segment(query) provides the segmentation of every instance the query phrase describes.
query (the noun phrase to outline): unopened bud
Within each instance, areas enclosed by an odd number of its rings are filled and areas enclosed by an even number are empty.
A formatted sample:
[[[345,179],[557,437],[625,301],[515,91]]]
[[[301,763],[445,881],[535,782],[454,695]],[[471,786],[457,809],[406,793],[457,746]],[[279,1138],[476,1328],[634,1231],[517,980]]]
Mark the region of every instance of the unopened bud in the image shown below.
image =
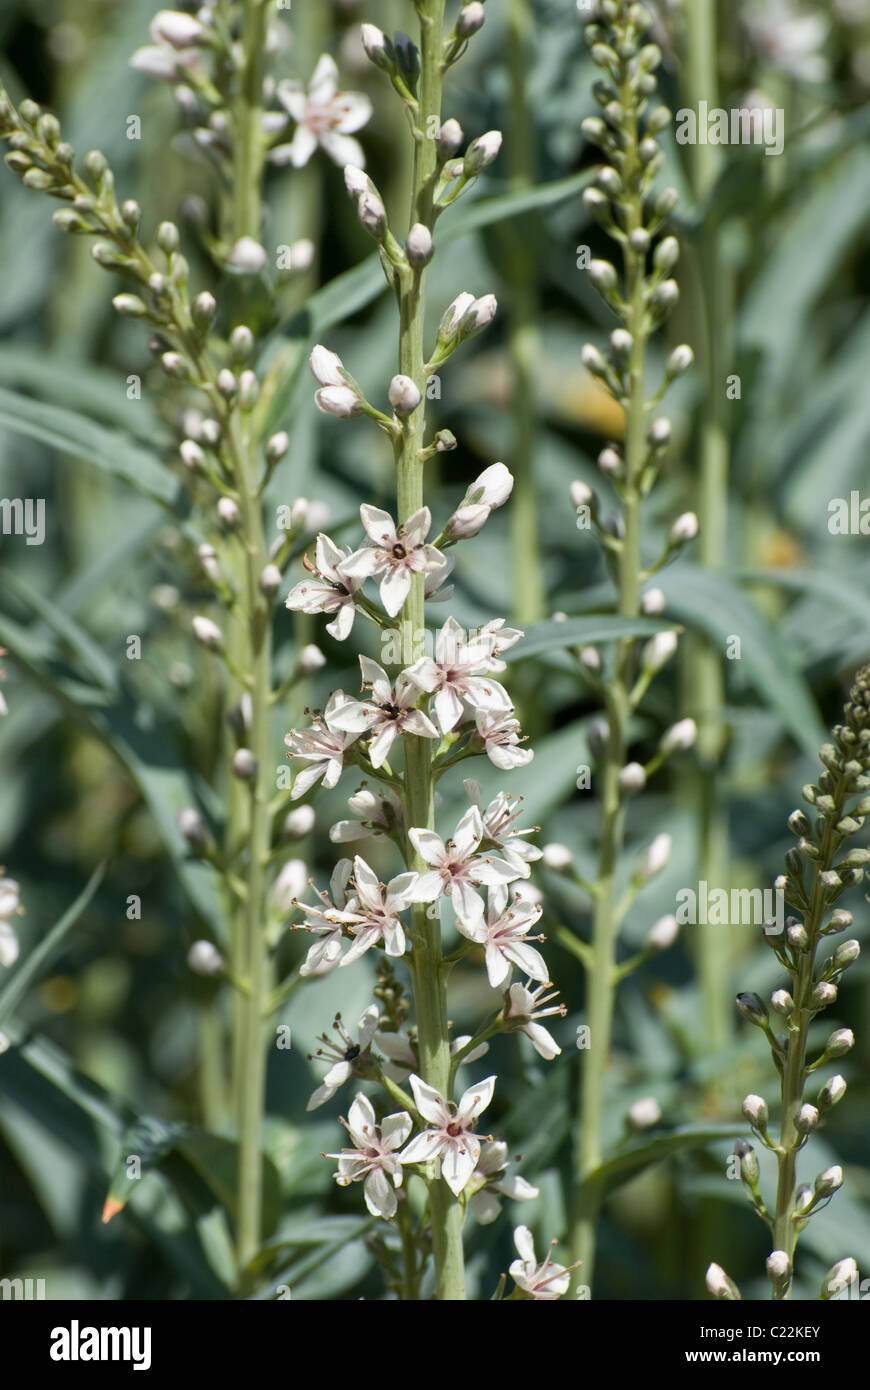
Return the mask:
[[[736,1002],[738,1010],[745,1019],[757,1026],[767,1025],[768,1019],[767,1009],[759,995],[753,992],[743,992],[736,997]]]
[[[301,839],[309,834],[315,824],[315,812],[313,807],[309,805],[300,806],[289,812],[284,821],[283,830],[286,837],[290,839]]]
[[[819,1111],[815,1106],[805,1102],[800,1108],[795,1118],[795,1127],[800,1134],[807,1134],[814,1130],[818,1124],[819,1118]]]
[[[767,1126],[769,1118],[768,1106],[762,1097],[751,1092],[744,1099],[742,1106],[742,1111],[745,1117],[756,1129],[763,1130]]]
[[[658,919],[650,928],[647,934],[646,943],[648,948],[658,951],[663,951],[669,948],[677,938],[679,931],[679,927],[676,918],[672,913]]]
[[[672,840],[670,835],[664,833],[656,835],[642,856],[636,871],[636,876],[644,883],[659,873],[666,865],[670,857]]]
[[[213,943],[203,938],[193,943],[187,954],[187,965],[193,973],[205,977],[214,976],[222,970],[224,962],[221,953]]]
[[[195,637],[202,645],[212,650],[220,650],[223,645],[223,634],[217,624],[210,619],[200,615],[193,617],[192,626]]]
[[[643,766],[636,761],[629,763],[622,768],[619,774],[619,787],[628,796],[635,795],[642,791],[646,783],[646,773]]]
[[[256,777],[257,771],[257,761],[251,750],[243,747],[236,750],[232,762],[232,769],[235,776],[241,780],[250,781]]]
[[[420,404],[422,397],[421,393],[415,382],[409,376],[400,374],[393,377],[389,386],[388,397],[390,402],[399,418],[405,418],[414,412]]]
[[[323,667],[326,663],[326,657],[316,644],[308,644],[301,649],[297,661],[297,668],[303,675],[311,675]]]
[[[416,223],[409,230],[405,244],[405,248],[410,264],[416,268],[424,266],[431,260],[433,253],[433,240],[428,227],[421,223]]]

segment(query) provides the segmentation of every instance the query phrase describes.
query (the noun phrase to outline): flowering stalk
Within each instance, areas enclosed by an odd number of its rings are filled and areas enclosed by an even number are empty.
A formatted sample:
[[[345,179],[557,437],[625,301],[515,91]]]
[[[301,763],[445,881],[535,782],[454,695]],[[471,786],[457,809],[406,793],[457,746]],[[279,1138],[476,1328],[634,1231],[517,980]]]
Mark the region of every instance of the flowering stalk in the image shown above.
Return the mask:
[[[758,1188],[758,1163],[748,1142],[738,1147],[742,1177],[752,1205],[771,1230],[773,1248],[767,1266],[775,1301],[791,1297],[795,1251],[800,1232],[843,1183],[842,1168],[832,1165],[816,1177],[813,1189],[796,1183],[797,1156],[827,1110],[841,1099],[847,1086],[840,1074],[827,1078],[811,1102],[804,1101],[806,1083],[820,1068],[845,1056],[854,1045],[854,1036],[847,1027],[833,1030],[819,1055],[808,1061],[809,1030],[815,1019],[837,1001],[839,979],[859,955],[859,942],[848,939],[818,964],[817,951],[823,939],[843,931],[852,923],[852,914],[835,906],[845,889],[861,880],[870,850],[848,847],[846,842],[860,830],[870,803],[870,667],[857,674],[844,713],[844,723],[832,729],[833,743],[824,745],[819,754],[824,769],[816,784],[805,785],[802,797],[818,814],[813,824],[800,808],[789,817],[789,827],[799,843],[786,855],[786,872],[775,885],[801,916],[786,919],[784,937],[766,928],[766,939],[790,977],[788,989],[777,989],[771,997],[772,1011],[782,1019],[785,1032],[775,1033],[768,1009],[758,994],[740,994],[736,1002],[742,1016],[765,1033],[780,1080],[780,1132],[777,1140],[769,1132],[768,1105],[755,1093],[744,1099],[743,1112],[761,1143],[776,1155],[778,1171],[775,1209],[768,1212]],[[822,1298],[830,1297],[831,1271],[822,1288]]]
[[[646,343],[678,297],[677,285],[670,275],[679,255],[674,237],[652,243],[676,202],[673,189],[654,197],[651,187],[663,158],[653,137],[671,121],[667,108],[646,109],[657,87],[654,73],[662,58],[659,48],[642,42],[649,16],[642,6],[623,0],[601,0],[600,21],[586,27],[592,58],[608,76],[593,89],[603,113],[584,122],[585,135],[604,150],[608,162],[599,170],[597,184],[584,194],[587,207],[622,247],[623,281],[607,261],[593,261],[588,269],[591,281],[622,323],[612,334],[607,357],[591,344],[584,349],[584,364],[626,412],[624,449],[606,448],[598,461],[621,500],[620,525],[606,528],[598,522],[598,500],[586,484],[575,483],[572,492],[580,524],[592,525],[605,549],[615,582],[619,615],[629,620],[664,607],[660,590],[642,591],[648,577],[697,533],[695,517],[688,513],[675,523],[659,562],[645,570],[641,550],[642,504],[654,484],[671,430],[667,419],[652,419],[652,410],[672,379],[692,364],[691,350],[683,346],[670,355],[662,387],[649,398],[646,380]],[[602,803],[598,871],[593,886],[593,947],[578,953],[588,966],[587,991],[591,1047],[583,1058],[574,1190],[573,1249],[586,1285],[592,1282],[599,1189],[591,1177],[601,1163],[605,1078],[617,987],[621,974],[616,962],[619,926],[635,891],[667,859],[666,837],[659,837],[634,875],[628,898],[617,899],[616,876],[624,843],[627,799],[643,788],[650,769],[628,762],[628,723],[649,684],[677,647],[675,634],[662,632],[645,646],[637,671],[637,644],[630,636],[618,642],[606,677],[598,651],[586,648],[580,656],[585,675],[604,700],[606,719],[597,748]]]
[[[522,1201],[537,1194],[524,1180],[505,1176],[506,1146],[476,1135],[478,1118],[491,1102],[496,1077],[486,1077],[453,1100],[459,1066],[476,1061],[496,1033],[523,1031],[543,1058],[560,1050],[539,1019],[565,1010],[551,1002],[546,966],[529,933],[541,911],[521,894],[531,861],[541,856],[516,826],[518,811],[503,792],[483,807],[479,783],[464,781],[470,806],[446,840],[435,832],[435,784],[444,773],[469,757],[485,755],[502,770],[529,762],[507,691],[495,677],[506,668],[500,654],[522,636],[498,618],[469,635],[449,616],[437,634],[433,657],[416,656],[426,632],[426,600],[443,597],[453,546],[476,535],[510,494],[514,478],[500,462],[483,470],[433,541],[427,540],[433,519],[424,499],[425,461],[456,443],[447,429],[426,440],[424,399],[427,376],[494,317],[495,299],[461,293],[443,314],[429,358],[424,347],[425,284],[436,220],[497,156],[502,137],[492,131],[467,145],[456,120],[441,121],[443,78],[485,19],[480,0],[462,6],[451,33],[444,31],[444,0],[418,0],[420,49],[402,34],[391,40],[373,25],[363,24],[362,40],[372,62],[386,74],[404,103],[414,143],[412,206],[403,244],[395,237],[380,193],[366,174],[353,167],[344,172],[360,221],[376,242],[399,309],[398,370],[387,390],[392,416],[370,402],[337,355],[321,345],[310,355],[320,409],[339,418],[367,416],[391,441],[396,469],[397,517],[365,503],[359,508],[366,538],[359,550],[342,550],[323,534],[306,566],[313,578],[298,583],[286,600],[292,610],[331,614],[330,633],[343,640],[360,613],[380,630],[382,664],[361,655],[362,700],[336,690],[311,728],[287,734],[291,756],[309,763],[295,777],[292,796],[299,799],[319,780],[332,787],[348,763],[364,771],[367,783],[348,800],[354,817],[331,827],[336,844],[376,836],[394,842],[405,868],[383,885],[361,854],[340,861],[318,905],[300,904],[304,927],[318,936],[301,969],[305,977],[348,965],[373,948],[379,951],[377,1000],[360,1018],[357,1041],[336,1018],[337,1042],[323,1038],[331,1069],[309,1103],[319,1106],[353,1075],[382,1089],[392,1112],[379,1121],[369,1098],[357,1096],[347,1125],[356,1147],[341,1152],[336,1179],[340,1185],[361,1180],[368,1210],[396,1228],[374,1241],[388,1282],[404,1299],[417,1298],[427,1247],[431,1246],[437,1299],[465,1299],[462,1223],[467,1210],[484,1222],[498,1215],[497,1190]],[[450,1040],[447,1004],[448,976],[477,947],[483,947],[489,984],[504,991],[501,1003],[471,1036]],[[562,1267],[537,1267],[530,1255],[513,1270],[517,1297],[558,1297]],[[406,1168],[422,1178],[428,1195],[425,1216],[418,1223],[402,1190]],[[441,898],[452,905],[461,944],[445,956],[442,943]],[[410,1004],[394,974],[394,958],[408,964],[416,1025],[405,1023]],[[379,604],[363,592],[368,580],[378,580]],[[510,984],[515,967],[529,978]]]
[[[99,150],[86,156],[81,174],[55,117],[28,100],[17,110],[0,89],[0,133],[11,146],[6,161],[28,186],[62,202],[54,222],[65,232],[97,238],[93,254],[98,264],[126,278],[135,291],[115,296],[116,312],[152,326],[151,345],[170,384],[188,406],[194,392],[210,413],[187,408],[177,468],[193,504],[194,525],[210,537],[197,547],[202,572],[225,611],[224,627],[202,614],[193,619],[193,634],[221,665],[224,705],[233,734],[226,741],[221,791],[227,807],[217,844],[195,808],[184,809],[179,824],[192,856],[207,861],[218,874],[225,894],[229,961],[211,941],[196,941],[187,960],[197,974],[223,976],[235,991],[232,1037],[232,1084],[239,1149],[235,1245],[240,1289],[261,1242],[262,1111],[264,1106],[266,1022],[293,989],[295,976],[271,988],[276,932],[269,932],[269,886],[279,849],[273,846],[271,707],[278,694],[272,684],[272,628],[274,608],[293,543],[306,533],[306,509],[293,506],[288,529],[269,547],[264,526],[262,493],[290,443],[285,433],[265,437],[259,402],[255,333],[225,305],[226,328],[219,330],[220,305],[209,291],[190,295],[188,267],[174,222],[160,224],[153,254],[140,236],[141,208],[131,199],[118,205],[112,172]],[[159,11],[151,25],[152,44],[134,53],[133,66],[174,86],[175,96],[198,144],[216,164],[232,194],[224,240],[204,240],[213,260],[239,277],[261,276],[269,260],[260,240],[264,162],[303,164],[318,146],[361,164],[362,149],[347,133],[368,119],[369,102],[357,94],[339,93],[334,62],[324,55],[308,94],[292,82],[277,89],[281,110],[267,110],[277,90],[265,74],[269,9],[266,0],[242,0],[197,12]],[[203,1046],[212,1050],[203,1083],[208,1118],[217,1119],[225,1089],[212,1000],[202,1023]],[[278,143],[291,115],[297,127],[291,143]]]

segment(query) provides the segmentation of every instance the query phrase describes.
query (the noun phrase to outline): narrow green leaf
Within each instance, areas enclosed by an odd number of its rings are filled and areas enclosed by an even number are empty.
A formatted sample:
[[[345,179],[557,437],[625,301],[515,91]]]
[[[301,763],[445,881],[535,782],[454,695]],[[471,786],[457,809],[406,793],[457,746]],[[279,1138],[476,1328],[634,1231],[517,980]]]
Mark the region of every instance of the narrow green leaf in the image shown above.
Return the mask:
[[[39,441],[65,455],[92,465],[128,484],[160,504],[171,509],[177,505],[181,490],[172,474],[153,453],[132,442],[126,435],[98,424],[74,411],[47,404],[19,393],[0,388],[0,425]]]
[[[77,922],[95,894],[104,876],[106,867],[105,862],[97,867],[83,891],[63,915],[22,963],[0,991],[0,1026],[12,1012],[43,968],[52,957],[67,934]]]
[[[656,1136],[643,1141],[624,1146],[607,1159],[585,1179],[581,1191],[599,1189],[602,1196],[616,1189],[647,1168],[677,1152],[705,1147],[709,1144],[745,1135],[746,1124],[682,1128],[672,1133]]]

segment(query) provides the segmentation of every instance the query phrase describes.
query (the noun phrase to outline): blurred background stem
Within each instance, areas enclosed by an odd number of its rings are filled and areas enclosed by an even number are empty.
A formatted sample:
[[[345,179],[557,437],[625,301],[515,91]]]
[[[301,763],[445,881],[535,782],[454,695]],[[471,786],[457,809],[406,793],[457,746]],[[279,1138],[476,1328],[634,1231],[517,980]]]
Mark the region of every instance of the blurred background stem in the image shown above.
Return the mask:
[[[726,382],[732,342],[732,292],[729,269],[722,251],[722,232],[718,211],[706,206],[715,186],[720,166],[720,147],[698,143],[687,146],[694,200],[701,217],[694,244],[692,341],[697,344],[703,387],[697,424],[699,555],[702,566],[717,571],[726,561],[730,448],[727,414]],[[727,803],[719,783],[728,734],[723,719],[724,692],[723,657],[703,636],[691,631],[686,637],[685,705],[698,722],[698,763],[691,789],[698,832],[698,876],[712,887],[727,887],[729,820]],[[731,968],[728,931],[715,924],[697,927],[705,1042],[711,1052],[723,1048],[732,1035],[732,1004],[728,982]],[[701,101],[718,106],[717,31],[717,0],[695,0],[685,8],[686,51],[683,75],[685,105],[697,111]]]
[[[514,594],[513,601],[514,617],[521,626],[538,622],[545,616],[546,606],[540,542],[540,526],[534,466],[534,444],[537,428],[536,368],[540,358],[537,240],[534,219],[527,217],[505,221],[504,232],[511,290],[508,331],[512,383],[513,449],[510,464],[515,479],[511,515]],[[507,162],[512,192],[530,188],[535,185],[534,120],[526,87],[534,19],[531,0],[506,0],[510,94],[507,140]],[[528,716],[523,725],[533,733]]]

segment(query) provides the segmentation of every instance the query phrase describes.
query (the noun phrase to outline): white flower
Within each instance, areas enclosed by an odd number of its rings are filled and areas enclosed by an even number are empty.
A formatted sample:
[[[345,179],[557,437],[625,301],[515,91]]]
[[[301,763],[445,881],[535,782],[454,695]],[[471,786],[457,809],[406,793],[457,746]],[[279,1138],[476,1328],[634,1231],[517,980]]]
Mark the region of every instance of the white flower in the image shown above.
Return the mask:
[[[16,881],[3,877],[0,881],[0,967],[11,967],[18,958],[20,949],[17,935],[8,919],[20,912],[19,897],[19,885]]]
[[[540,848],[527,842],[523,837],[537,833],[538,827],[521,830],[517,829],[515,823],[521,813],[522,797],[515,798],[504,792],[499,792],[485,808],[480,808],[481,785],[476,781],[469,778],[462,782],[471,803],[479,807],[484,831],[484,840],[498,849],[508,864],[524,879],[530,876],[530,863],[542,858],[542,852]]]
[[[508,1163],[508,1145],[500,1140],[484,1144],[470,1186],[475,1189],[468,1202],[468,1210],[478,1225],[487,1225],[496,1220],[501,1210],[501,1203],[495,1193],[501,1194],[511,1200],[520,1202],[534,1200],[540,1192],[520,1175],[508,1176],[505,1170]]]
[[[539,920],[542,913],[542,907],[516,898],[510,903],[507,885],[501,884],[489,888],[486,915],[474,922],[458,922],[459,931],[469,939],[485,947],[485,959],[489,983],[494,988],[502,988],[509,980],[514,966],[533,979],[543,982],[548,980],[548,970],[541,953],[529,944],[528,933]]]
[[[341,562],[339,573],[361,583],[367,578],[380,576],[380,598],[389,616],[394,617],[403,605],[411,588],[412,576],[416,573],[430,574],[441,570],[445,564],[444,557],[436,547],[423,543],[431,525],[431,513],[427,507],[420,508],[398,527],[387,512],[363,503],[360,508],[361,519],[369,539],[360,549]],[[421,683],[409,672],[417,685]]]
[[[326,1103],[349,1078],[354,1072],[354,1063],[369,1047],[376,1031],[379,1015],[377,1005],[370,1005],[361,1016],[358,1025],[358,1043],[354,1042],[344,1029],[340,1015],[336,1016],[333,1026],[339,1041],[333,1041],[324,1033],[319,1040],[324,1045],[316,1050],[315,1057],[334,1061],[321,1085],[314,1091],[307,1104],[306,1110],[311,1111]]]
[[[482,900],[474,890],[475,885],[485,884],[489,886],[511,882],[520,876],[516,870],[503,861],[476,853],[485,832],[478,807],[472,806],[461,819],[451,839],[445,843],[433,830],[415,828],[409,829],[409,840],[430,869],[415,876],[412,902],[432,902],[443,893],[451,897],[458,921],[464,924],[480,922],[484,913]]]
[[[296,168],[305,166],[319,145],[337,165],[363,167],[366,160],[361,145],[351,136],[368,122],[372,113],[371,103],[365,94],[339,91],[337,66],[329,55],[323,54],[319,60],[306,91],[300,82],[282,81],[277,88],[278,98],[298,125],[291,143],[276,146],[271,152],[270,159],[277,164],[291,163]]]
[[[321,905],[313,906],[302,903],[298,906],[305,914],[305,921],[296,929],[309,931],[320,937],[309,949],[306,959],[300,968],[300,975],[304,977],[319,977],[341,964],[341,949],[346,919],[347,896],[346,891],[352,867],[350,859],[342,858],[334,867],[330,881],[330,891],[320,893]]]
[[[412,891],[416,875],[408,872],[396,876],[386,885],[380,884],[376,874],[358,854],[353,861],[352,882],[355,894],[348,902],[343,917],[355,940],[341,962],[342,966],[352,963],[383,938],[385,953],[391,956],[402,956],[405,950],[404,926],[396,914],[413,902]]]
[[[284,864],[273,885],[270,896],[271,905],[277,913],[285,915],[290,912],[300,896],[304,892],[308,882],[308,867],[302,859],[291,859]]]
[[[300,731],[292,730],[285,736],[285,743],[290,750],[289,756],[306,760],[310,765],[299,772],[294,780],[291,799],[297,800],[321,778],[326,789],[336,786],[342,771],[345,752],[358,736],[338,728],[333,722],[335,717],[350,700],[341,690],[331,694],[323,715],[315,718],[311,727]]]
[[[440,1174],[456,1196],[460,1194],[471,1178],[480,1156],[480,1140],[472,1131],[475,1120],[490,1105],[496,1077],[491,1076],[466,1090],[457,1106],[448,1103],[440,1093],[412,1073],[409,1079],[418,1112],[429,1127],[415,1137],[401,1155],[402,1163],[421,1163],[436,1158],[440,1159]]]
[[[317,537],[314,565],[306,557],[302,562],[320,582],[303,580],[292,589],[285,602],[287,609],[311,614],[328,613],[336,615],[325,629],[337,640],[345,640],[351,632],[356,612],[355,598],[363,583],[339,572],[339,565],[353,554],[349,546],[341,550],[328,536],[322,533]]]
[[[518,983],[511,985],[509,992],[510,1002],[505,1020],[512,1020],[511,1026],[518,1029],[527,1035],[540,1056],[546,1060],[552,1060],[562,1052],[546,1028],[535,1020],[552,1015],[565,1016],[566,1010],[565,1005],[550,1005],[549,1001],[557,997],[557,991],[547,994],[547,990],[552,988],[551,982],[545,982],[533,990]]]
[[[372,690],[372,699],[364,701],[349,701],[334,718],[333,723],[335,727],[357,735],[368,734],[370,738],[368,753],[373,767],[378,768],[386,761],[397,736],[407,734],[430,738],[438,738],[438,732],[425,713],[413,707],[422,693],[404,671],[398,674],[394,689],[383,667],[365,655],[360,655],[363,688]]]
[[[517,1286],[536,1301],[554,1301],[567,1292],[570,1284],[570,1269],[550,1260],[550,1251],[542,1264],[537,1263],[532,1234],[527,1227],[521,1225],[514,1230],[514,1243],[520,1258],[511,1263],[509,1272]]]
[[[519,722],[512,710],[504,712],[497,710],[478,709],[475,713],[477,734],[483,742],[486,755],[495,766],[505,771],[530,763],[534,756],[533,750],[520,747],[523,739]]]
[[[363,1180],[365,1204],[373,1216],[391,1219],[397,1211],[397,1200],[394,1189],[402,1185],[403,1173],[401,1158],[394,1152],[404,1143],[412,1129],[412,1118],[405,1112],[398,1112],[384,1118],[380,1127],[376,1124],[373,1106],[363,1094],[358,1094],[351,1105],[345,1125],[355,1147],[325,1156],[338,1159],[338,1170],[334,1177],[340,1187]]]
[[[513,710],[510,698],[502,685],[486,674],[494,669],[503,669],[495,658],[498,641],[497,632],[484,628],[470,640],[454,618],[449,617],[436,637],[435,659],[423,657],[408,669],[408,675],[420,688],[433,695],[432,708],[442,733],[449,733],[466,715],[467,711],[498,711],[505,715]]]
[[[220,952],[214,944],[206,939],[202,939],[193,943],[188,952],[187,959],[188,966],[193,973],[207,977],[219,973],[223,966],[223,958]]]

